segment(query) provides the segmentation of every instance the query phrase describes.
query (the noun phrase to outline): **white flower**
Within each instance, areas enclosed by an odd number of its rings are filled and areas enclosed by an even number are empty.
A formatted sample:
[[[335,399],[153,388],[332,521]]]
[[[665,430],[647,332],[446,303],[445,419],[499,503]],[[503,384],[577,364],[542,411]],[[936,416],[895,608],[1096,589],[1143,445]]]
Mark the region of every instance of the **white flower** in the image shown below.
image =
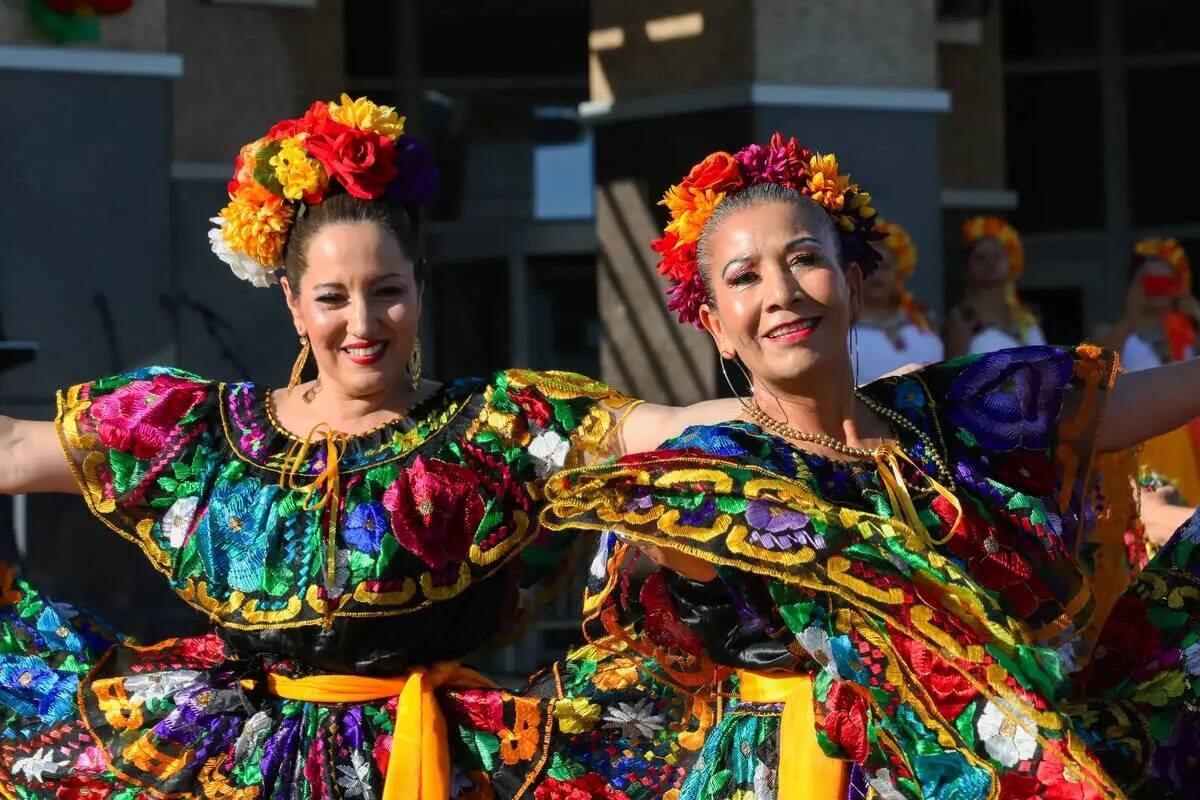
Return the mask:
[[[989,755],[1006,767],[1013,767],[1021,761],[1030,759],[1037,752],[1037,742],[1033,733],[1035,726],[1025,716],[1011,708],[1006,709],[989,700],[977,723],[977,729]]]
[[[197,683],[202,673],[192,670],[175,670],[154,672],[130,676],[124,679],[124,688],[129,694],[129,703],[143,703],[165,699]]]
[[[666,720],[660,715],[651,713],[653,709],[650,699],[643,699],[632,705],[622,702],[615,707],[611,708],[605,717],[606,723],[604,727],[612,729],[619,729],[623,738],[632,739],[641,736],[645,738],[651,738],[653,734],[664,726]]]
[[[13,773],[21,776],[31,783],[43,783],[45,779],[45,773],[49,772],[53,776],[60,774],[61,770],[67,766],[67,762],[56,761],[48,752],[48,748],[41,748],[31,756],[19,759],[13,763]]]
[[[883,800],[905,800],[904,796],[895,786],[889,771],[887,768],[881,768],[874,773],[874,775],[867,778],[867,782],[877,795]]]
[[[246,721],[235,744],[234,759],[235,763],[239,762],[255,750],[271,729],[271,717],[267,711],[258,711]]]
[[[828,633],[823,629],[811,626],[796,636],[797,642],[819,663],[836,679],[840,678],[832,646]]]
[[[1200,642],[1197,642],[1184,649],[1182,653],[1185,668],[1189,675],[1200,676]]]
[[[540,478],[545,478],[561,470],[569,453],[570,446],[568,441],[556,432],[551,430],[546,430],[533,439],[528,448],[528,454],[534,459],[536,473]]]
[[[618,539],[613,531],[604,531],[600,537],[600,541],[590,566],[589,573],[590,577],[598,581],[606,580],[608,573],[608,564],[613,547]]]
[[[200,497],[186,497],[177,500],[170,506],[163,518],[161,525],[162,530],[173,548],[181,548],[185,544],[190,527],[200,502]]]
[[[341,775],[337,781],[347,797],[373,800],[374,794],[370,783],[371,773],[370,764],[358,749],[351,752],[351,765],[339,764],[337,770]]]
[[[753,778],[754,794],[754,800],[775,800],[777,796],[776,774],[768,765],[760,761],[756,765]]]
[[[222,234],[222,230],[225,220],[219,216],[210,219],[217,227],[209,231],[210,246],[214,254],[221,260],[229,265],[235,276],[259,288],[265,288],[277,282],[273,270],[263,266],[247,255],[233,250]]]

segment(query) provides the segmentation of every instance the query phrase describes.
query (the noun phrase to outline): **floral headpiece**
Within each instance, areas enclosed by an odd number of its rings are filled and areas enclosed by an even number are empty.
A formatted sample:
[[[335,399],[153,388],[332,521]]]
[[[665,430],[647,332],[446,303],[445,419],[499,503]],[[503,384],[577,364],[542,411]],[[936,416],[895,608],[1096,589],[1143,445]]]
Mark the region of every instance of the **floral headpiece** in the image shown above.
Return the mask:
[[[1186,252],[1175,238],[1148,238],[1138,242],[1134,249],[1135,255],[1143,260],[1153,259],[1163,261],[1171,267],[1178,277],[1185,293],[1190,293],[1192,284],[1190,262]]]
[[[652,241],[652,247],[662,258],[658,265],[659,272],[670,281],[668,308],[676,312],[680,322],[699,326],[699,308],[707,299],[697,260],[697,244],[705,224],[722,201],[755,184],[771,183],[793,189],[817,203],[831,216],[838,231],[845,261],[857,263],[868,273],[880,258],[869,243],[883,237],[874,227],[875,210],[870,207],[870,195],[851,182],[848,175],[840,174],[836,155],[815,154],[808,149],[799,147],[794,137],[786,141],[776,132],[767,145],[751,144],[734,154],[720,151],[711,154],[692,168],[682,182],[669,188],[660,203],[669,209],[671,220],[665,228],[663,237]]]
[[[926,308],[904,287],[904,282],[914,273],[917,260],[917,249],[906,229],[898,224],[876,218],[875,227],[887,236],[880,242],[892,255],[895,267],[895,287],[898,294],[900,307],[912,323],[922,330],[933,330]]]
[[[386,196],[401,204],[415,206],[432,198],[439,174],[423,144],[404,133],[405,119],[391,107],[377,105],[364,97],[354,100],[342,93],[340,102],[315,102],[302,117],[278,122],[266,135],[242,147],[235,163],[234,175],[228,186],[230,201],[212,221],[217,227],[208,232],[212,250],[238,277],[262,288],[276,282],[291,224],[311,206],[320,203],[329,195],[340,190],[360,199],[377,199]]]
[[[1009,259],[1010,277],[1015,279],[1023,273],[1025,262],[1024,250],[1016,230],[1003,218],[992,216],[977,216],[964,223],[962,227],[962,237],[964,245],[968,247],[983,239],[992,238],[1000,242]]]
[[[917,261],[917,250],[908,232],[901,225],[877,218],[875,222],[875,228],[885,234],[886,238],[881,241],[882,245],[890,252],[894,260],[896,276],[899,281],[905,281],[913,274]]]

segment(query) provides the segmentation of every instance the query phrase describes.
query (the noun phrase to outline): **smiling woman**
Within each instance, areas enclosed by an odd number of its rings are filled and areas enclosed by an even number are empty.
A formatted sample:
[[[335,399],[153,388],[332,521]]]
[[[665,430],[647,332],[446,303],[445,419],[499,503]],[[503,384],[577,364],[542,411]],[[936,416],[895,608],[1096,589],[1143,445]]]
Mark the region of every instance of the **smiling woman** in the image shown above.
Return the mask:
[[[184,600],[214,622],[215,633],[139,647],[46,597],[5,570],[0,581],[0,797],[377,798],[384,800],[587,796],[624,800],[623,786],[659,795],[678,783],[690,760],[685,741],[691,700],[663,684],[647,695],[642,686],[657,672],[639,673],[615,645],[577,651],[524,694],[506,692],[460,662],[513,636],[537,598],[553,594],[569,561],[570,541],[544,536],[538,524],[545,481],[563,468],[656,444],[694,422],[712,422],[736,414],[736,404],[719,402],[682,409],[649,406],[582,375],[514,369],[438,382],[423,377],[418,337],[423,276],[409,207],[428,198],[437,173],[394,109],[344,97],[282,122],[242,149],[210,242],[216,255],[255,287],[280,286],[303,347],[288,388],[210,381],[175,368],[151,367],[70,387],[60,393],[57,424],[0,419],[0,492],[75,491],[106,526],[138,546]],[[316,379],[300,382],[309,354],[316,362]]]
[[[1180,530],[1148,566],[1132,483],[1134,459],[1127,449],[1200,413],[1200,360],[1122,376],[1114,354],[1095,348],[1024,347],[958,359],[855,387],[846,333],[861,314],[863,278],[877,259],[874,210],[831,155],[817,155],[777,135],[769,143],[708,156],[663,198],[673,218],[655,244],[679,319],[704,326],[724,359],[744,364],[751,386],[740,419],[692,428],[655,451],[563,472],[547,481],[547,528],[597,530],[603,541],[585,608],[650,664],[710,663],[729,703],[680,790],[682,800],[866,797],[900,798],[1192,796],[1200,729],[1200,659],[1200,597],[1200,515]],[[657,571],[637,598],[625,589],[631,543],[683,575]],[[1011,267],[983,244],[978,268],[1007,280]],[[687,573],[699,563],[716,569],[713,581]]]

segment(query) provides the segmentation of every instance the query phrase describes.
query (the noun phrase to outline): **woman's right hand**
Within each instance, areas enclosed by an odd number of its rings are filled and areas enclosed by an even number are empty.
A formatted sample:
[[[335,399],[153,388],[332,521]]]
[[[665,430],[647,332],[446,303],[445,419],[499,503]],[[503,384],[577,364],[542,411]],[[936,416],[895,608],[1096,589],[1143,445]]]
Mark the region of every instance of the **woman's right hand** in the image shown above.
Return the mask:
[[[29,421],[0,416],[0,494],[17,494],[47,492],[59,492],[79,494],[80,490],[60,444],[54,422]]]

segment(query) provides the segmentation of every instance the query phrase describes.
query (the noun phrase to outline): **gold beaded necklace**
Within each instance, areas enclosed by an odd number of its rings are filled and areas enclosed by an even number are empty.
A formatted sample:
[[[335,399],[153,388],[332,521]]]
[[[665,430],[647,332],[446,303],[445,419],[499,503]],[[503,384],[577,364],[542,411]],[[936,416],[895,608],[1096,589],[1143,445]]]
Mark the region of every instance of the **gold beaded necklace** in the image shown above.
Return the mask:
[[[748,414],[762,427],[791,440],[809,442],[852,457],[874,461],[894,513],[932,544],[944,544],[957,532],[963,516],[961,504],[951,490],[925,472],[895,443],[884,441],[872,449],[854,447],[829,435],[803,431],[770,417],[755,403],[739,398]],[[934,539],[916,511],[900,468],[900,461],[906,462],[912,466],[932,491],[940,495],[956,509],[958,516],[949,533],[941,539]],[[938,477],[953,485],[949,470],[937,449],[927,435],[901,415],[879,405],[856,389],[855,396],[869,409],[889,422],[893,428],[901,426],[915,433],[925,446],[938,471]]]

